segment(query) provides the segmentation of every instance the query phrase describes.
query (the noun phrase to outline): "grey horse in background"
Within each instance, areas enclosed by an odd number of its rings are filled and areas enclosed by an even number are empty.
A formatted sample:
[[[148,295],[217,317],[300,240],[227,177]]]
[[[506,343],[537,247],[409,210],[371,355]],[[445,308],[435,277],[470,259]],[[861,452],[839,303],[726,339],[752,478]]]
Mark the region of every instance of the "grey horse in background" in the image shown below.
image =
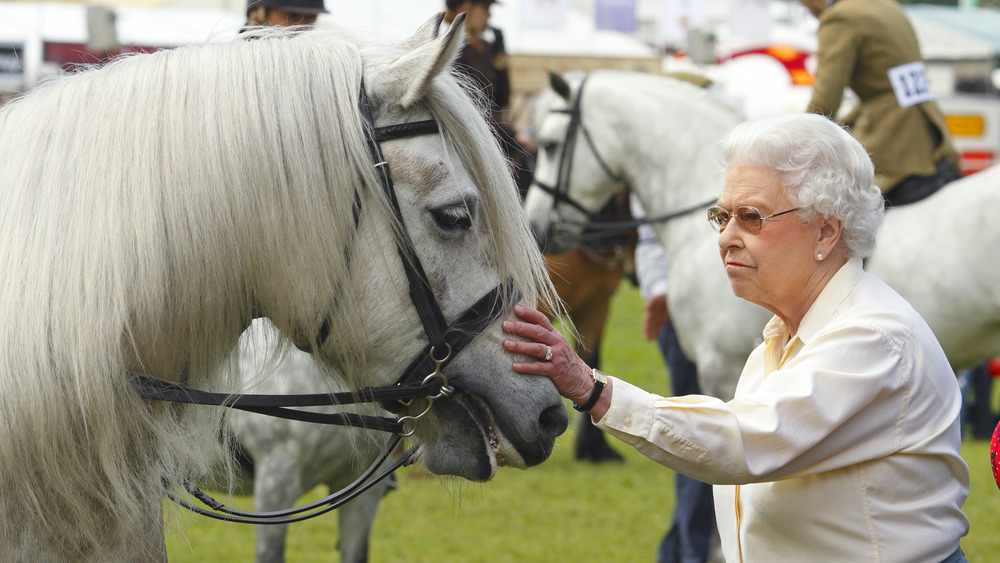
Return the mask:
[[[241,485],[248,491],[252,479],[254,511],[263,512],[281,510],[293,506],[300,497],[320,484],[325,484],[333,492],[349,484],[377,459],[382,449],[386,434],[357,428],[307,423],[234,410],[229,416],[227,425],[246,457]],[[313,357],[292,346],[278,354],[280,335],[269,321],[257,318],[241,338],[238,355],[239,376],[247,392],[266,394],[303,394],[343,391],[330,387],[341,380],[322,370]],[[369,539],[378,506],[383,496],[396,485],[393,479],[385,479],[337,510],[339,530],[338,548],[343,563],[360,563],[368,560]],[[256,525],[256,562],[261,563],[284,562],[288,525]]]

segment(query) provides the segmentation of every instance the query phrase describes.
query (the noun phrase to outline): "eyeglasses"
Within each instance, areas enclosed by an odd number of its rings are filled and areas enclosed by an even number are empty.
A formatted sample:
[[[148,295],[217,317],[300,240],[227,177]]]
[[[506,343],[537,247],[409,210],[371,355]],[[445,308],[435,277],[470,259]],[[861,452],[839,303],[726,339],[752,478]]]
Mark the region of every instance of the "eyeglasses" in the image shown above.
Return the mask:
[[[737,221],[743,229],[752,234],[759,232],[762,228],[766,220],[799,210],[800,208],[796,208],[766,216],[763,216],[759,209],[749,206],[740,206],[733,212],[729,211],[718,206],[713,206],[707,210],[707,218],[711,226],[717,231],[722,232],[728,224],[731,218],[735,217]]]

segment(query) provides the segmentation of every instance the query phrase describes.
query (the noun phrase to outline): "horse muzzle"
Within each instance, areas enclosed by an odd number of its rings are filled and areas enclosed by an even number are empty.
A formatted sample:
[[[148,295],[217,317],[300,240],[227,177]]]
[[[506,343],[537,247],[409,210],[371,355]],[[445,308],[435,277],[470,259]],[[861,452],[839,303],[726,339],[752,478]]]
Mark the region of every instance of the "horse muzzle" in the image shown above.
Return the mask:
[[[429,470],[437,474],[451,474],[478,481],[490,480],[501,466],[524,468],[540,464],[551,455],[557,437],[565,431],[568,425],[568,414],[554,387],[541,404],[537,388],[528,395],[532,398],[519,403],[517,395],[505,397],[502,403],[489,400],[461,382],[455,380],[457,392],[447,400],[436,403],[433,410],[440,424],[437,440],[425,444],[425,463]]]

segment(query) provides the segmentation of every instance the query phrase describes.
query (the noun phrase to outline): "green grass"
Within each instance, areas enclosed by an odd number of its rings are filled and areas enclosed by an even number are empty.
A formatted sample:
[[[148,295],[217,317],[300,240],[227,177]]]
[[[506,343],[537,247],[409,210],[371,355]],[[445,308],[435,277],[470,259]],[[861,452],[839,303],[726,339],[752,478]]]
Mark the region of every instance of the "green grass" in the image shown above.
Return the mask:
[[[540,466],[523,471],[503,468],[494,480],[480,484],[428,475],[419,465],[399,471],[400,488],[386,496],[378,511],[371,547],[371,562],[460,562],[653,561],[656,547],[667,527],[673,504],[673,472],[656,464],[614,440],[610,443],[627,458],[624,464],[591,464],[572,460],[575,420],[567,433],[559,439],[552,457]],[[616,296],[601,359],[607,372],[621,375],[651,391],[667,393],[667,377],[655,343],[643,341],[640,329],[641,301],[635,289],[624,285]],[[168,522],[180,522],[169,529],[167,537],[168,554],[172,562],[253,560],[253,530],[250,526],[224,523],[169,511]],[[972,490],[964,509],[972,521],[971,533],[961,541],[970,561],[1000,561],[1000,534],[995,533],[994,519],[1000,512],[1000,496],[990,470],[988,441],[966,440],[962,451],[972,470]],[[336,561],[337,518],[332,514],[291,526],[287,556],[290,562]],[[250,509],[251,499],[238,496],[232,504]],[[319,498],[326,490],[315,489],[307,499]]]

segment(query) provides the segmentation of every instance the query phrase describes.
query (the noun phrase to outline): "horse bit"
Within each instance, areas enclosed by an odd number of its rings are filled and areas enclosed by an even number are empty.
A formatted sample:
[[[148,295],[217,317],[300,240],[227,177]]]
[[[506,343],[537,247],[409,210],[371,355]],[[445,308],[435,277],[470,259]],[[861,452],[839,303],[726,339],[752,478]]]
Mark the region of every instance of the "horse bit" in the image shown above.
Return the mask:
[[[570,119],[565,134],[563,147],[558,164],[556,182],[554,186],[535,180],[534,184],[554,199],[553,211],[560,203],[565,203],[586,215],[587,219],[583,224],[594,232],[576,237],[577,242],[592,242],[612,238],[623,232],[634,229],[641,225],[666,221],[691,213],[714,203],[715,199],[656,217],[630,220],[605,220],[596,213],[592,213],[569,195],[569,185],[578,134],[577,130],[581,131],[590,150],[604,174],[614,182],[626,183],[626,178],[614,172],[597,149],[592,136],[583,121],[581,107],[584,90],[588,77],[583,77],[571,108],[567,109],[554,109],[549,113],[568,114]]]
[[[396,246],[409,283],[409,293],[429,342],[392,386],[365,387],[359,391],[318,394],[272,395],[211,393],[136,374],[132,381],[141,398],[179,403],[220,406],[277,417],[314,423],[350,426],[393,433],[383,451],[367,470],[349,485],[317,501],[284,510],[269,512],[252,512],[233,509],[214,499],[191,483],[185,482],[186,491],[206,505],[208,509],[193,505],[167,490],[166,495],[181,506],[197,513],[224,521],[254,524],[287,524],[309,519],[334,510],[363,493],[400,467],[412,464],[416,454],[415,446],[376,475],[378,468],[392,453],[403,438],[414,434],[417,420],[429,412],[435,400],[450,397],[454,391],[441,371],[452,358],[501,315],[502,293],[515,291],[507,284],[496,287],[475,303],[449,327],[433,294],[408,232],[402,229]],[[389,140],[439,133],[440,127],[434,119],[376,127],[370,102],[362,82],[360,103],[369,151],[381,186],[399,224],[403,224],[402,213],[389,171],[381,149],[381,143]],[[399,416],[395,419],[351,413],[319,413],[288,408],[371,403],[379,403],[385,409],[397,414],[417,399],[427,400],[427,406],[419,414]],[[317,345],[323,343],[329,335],[330,319],[326,319],[316,338]],[[355,191],[354,219],[356,228],[360,219],[360,194]]]

